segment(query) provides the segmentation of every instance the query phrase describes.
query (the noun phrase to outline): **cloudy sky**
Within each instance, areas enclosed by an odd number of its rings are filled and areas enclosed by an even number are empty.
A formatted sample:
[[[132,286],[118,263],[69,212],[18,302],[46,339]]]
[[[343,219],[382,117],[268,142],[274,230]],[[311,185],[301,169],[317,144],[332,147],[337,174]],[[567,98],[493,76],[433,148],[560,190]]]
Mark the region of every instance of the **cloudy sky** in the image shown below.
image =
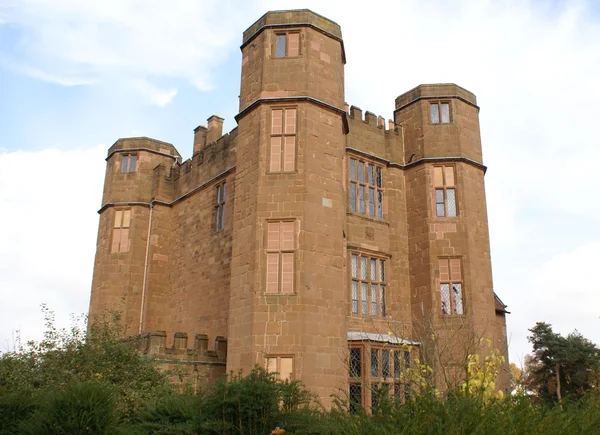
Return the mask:
[[[185,159],[191,155],[193,129],[214,113],[226,117],[225,130],[234,128],[239,90],[241,32],[269,9],[309,8],[338,22],[342,27],[347,56],[346,95],[347,102],[390,119],[397,96],[421,83],[454,82],[476,93],[479,103],[489,214],[495,289],[511,311],[508,321],[512,360],[518,363],[529,350],[526,330],[542,319],[553,324],[558,332],[567,333],[575,329],[600,344],[600,282],[592,272],[600,263],[600,180],[600,5],[599,1],[483,0],[405,0],[369,2],[359,1],[218,1],[106,0],[91,3],[78,0],[0,0],[0,350],[12,349],[15,329],[25,338],[38,338],[44,325],[39,305],[45,303],[56,312],[59,324],[68,324],[69,314],[87,312],[107,147],[120,137],[146,135],[175,144]]]

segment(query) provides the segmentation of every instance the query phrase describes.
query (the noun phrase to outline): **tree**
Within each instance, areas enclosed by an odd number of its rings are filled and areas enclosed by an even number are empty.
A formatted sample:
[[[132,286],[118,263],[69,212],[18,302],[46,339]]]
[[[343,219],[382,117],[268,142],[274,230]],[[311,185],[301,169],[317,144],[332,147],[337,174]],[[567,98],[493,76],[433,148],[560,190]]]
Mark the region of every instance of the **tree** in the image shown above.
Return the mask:
[[[553,331],[551,325],[544,322],[538,322],[530,331],[532,335],[527,338],[533,344],[533,354],[526,357],[524,380],[526,387],[539,399],[552,402],[567,399],[579,399],[587,392],[598,387],[598,381],[600,377],[600,349],[593,343],[584,337],[576,330],[565,337]]]

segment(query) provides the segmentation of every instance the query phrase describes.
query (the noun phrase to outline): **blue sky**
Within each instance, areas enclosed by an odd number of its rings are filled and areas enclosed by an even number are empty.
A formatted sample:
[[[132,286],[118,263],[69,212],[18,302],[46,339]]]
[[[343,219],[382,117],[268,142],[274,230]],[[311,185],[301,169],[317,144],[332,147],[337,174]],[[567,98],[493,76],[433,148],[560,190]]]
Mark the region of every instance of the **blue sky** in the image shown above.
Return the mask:
[[[489,168],[486,181],[495,289],[509,307],[508,327],[511,343],[511,358],[518,363],[529,350],[526,331],[538,320],[548,321],[564,334],[576,329],[600,343],[600,283],[594,276],[600,244],[600,203],[597,199],[600,143],[597,127],[600,117],[600,6],[594,1],[428,0],[381,1],[367,10],[359,1],[177,1],[106,0],[100,3],[71,0],[0,0],[0,227],[0,351],[12,347],[15,329],[25,338],[38,337],[43,325],[39,305],[44,302],[56,311],[59,322],[68,323],[68,314],[87,312],[106,151],[118,137],[146,135],[175,144],[185,159],[191,155],[193,129],[215,113],[225,118],[225,130],[233,129],[238,106],[241,33],[267,10],[307,7],[341,24],[347,53],[346,101],[390,119],[395,97],[421,83],[455,82],[478,95],[484,162]]]

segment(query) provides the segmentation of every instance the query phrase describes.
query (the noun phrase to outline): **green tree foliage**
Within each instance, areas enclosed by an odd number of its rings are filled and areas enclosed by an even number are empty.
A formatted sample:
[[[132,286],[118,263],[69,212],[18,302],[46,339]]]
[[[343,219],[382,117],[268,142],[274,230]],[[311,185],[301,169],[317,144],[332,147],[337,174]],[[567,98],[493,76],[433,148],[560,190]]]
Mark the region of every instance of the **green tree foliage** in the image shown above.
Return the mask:
[[[598,382],[600,378],[600,351],[595,344],[583,337],[579,332],[575,331],[565,337],[553,331],[551,325],[544,322],[539,322],[529,330],[532,334],[528,338],[533,346],[533,354],[526,359],[524,381],[528,389],[538,398],[545,401],[554,402],[566,398],[572,400],[581,398],[585,393],[598,388]]]

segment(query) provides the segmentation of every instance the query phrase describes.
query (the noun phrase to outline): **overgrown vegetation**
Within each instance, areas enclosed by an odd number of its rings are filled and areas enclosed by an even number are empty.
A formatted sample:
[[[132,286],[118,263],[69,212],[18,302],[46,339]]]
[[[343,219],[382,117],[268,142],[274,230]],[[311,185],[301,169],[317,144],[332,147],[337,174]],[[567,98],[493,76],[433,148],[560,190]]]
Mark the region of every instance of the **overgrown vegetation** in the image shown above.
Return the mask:
[[[300,382],[283,382],[258,367],[245,374],[234,374],[213,384],[199,394],[189,394],[168,384],[169,374],[159,371],[152,361],[140,355],[131,344],[118,339],[118,330],[105,324],[93,328],[85,335],[83,326],[61,331],[54,327],[52,313],[46,310],[47,330],[44,339],[0,356],[0,434],[163,434],[260,435],[274,433],[313,435],[380,434],[600,434],[600,397],[598,393],[596,357],[599,351],[592,343],[575,334],[560,340],[547,324],[538,324],[532,330],[535,355],[540,362],[531,373],[548,384],[557,376],[551,369],[559,364],[559,377],[564,398],[557,402],[555,390],[536,390],[522,385],[517,394],[503,396],[496,394],[494,382],[502,358],[495,351],[483,360],[473,354],[465,363],[466,380],[454,389],[442,392],[430,386],[415,374],[421,388],[414,388],[410,399],[403,403],[392,399],[389,394],[380,394],[371,412],[360,409],[354,415],[348,412],[348,403],[342,398],[335,399],[332,410],[324,410]]]

